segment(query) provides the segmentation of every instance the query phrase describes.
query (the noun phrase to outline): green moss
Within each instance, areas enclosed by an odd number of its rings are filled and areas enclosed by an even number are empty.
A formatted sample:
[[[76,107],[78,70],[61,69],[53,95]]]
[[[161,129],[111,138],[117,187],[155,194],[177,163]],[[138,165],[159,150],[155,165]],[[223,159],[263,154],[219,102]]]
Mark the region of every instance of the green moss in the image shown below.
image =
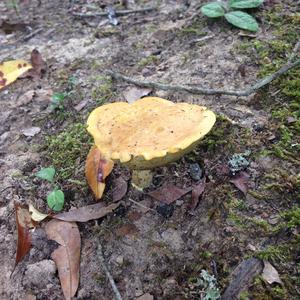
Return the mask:
[[[200,142],[199,147],[204,148],[206,148],[208,152],[213,152],[217,150],[218,148],[222,147],[226,147],[230,151],[234,151],[234,148],[235,142],[232,143],[228,141],[230,140],[234,141],[235,139],[234,134],[235,136],[234,129],[234,128],[230,122],[221,116],[217,115],[217,120],[215,124],[209,134],[205,136],[205,138]]]
[[[236,214],[237,213],[231,212],[230,212],[227,218],[227,219],[232,221],[237,227],[243,229],[247,229],[247,225],[245,224],[245,220],[241,217]]]
[[[243,291],[239,296],[239,300],[248,300],[249,299],[249,295],[248,291]]]
[[[286,220],[287,221],[286,226],[289,228],[295,228],[298,226],[300,226],[300,207],[298,206],[296,206],[291,209],[283,213],[282,215]]]
[[[50,136],[46,138],[45,146],[46,148],[48,159],[50,160],[50,164],[54,166],[57,171],[57,175],[59,179],[67,179],[71,178],[75,176],[75,171],[79,168],[80,164],[84,162],[90,147],[92,144],[92,139],[88,133],[84,124],[79,123],[75,123],[66,128],[62,132],[57,135]]]
[[[270,245],[265,249],[258,252],[257,252],[255,256],[263,260],[266,260],[272,262],[283,262],[287,261],[289,257],[287,256],[289,255],[288,246],[284,245],[280,245],[276,246]]]
[[[96,106],[100,106],[104,104],[110,100],[114,95],[113,90],[112,80],[110,77],[104,76],[96,76],[91,79],[93,82],[93,86],[91,94],[91,98],[96,102]]]
[[[142,68],[148,65],[154,64],[158,63],[159,59],[157,56],[153,55],[150,55],[146,57],[141,59],[138,63],[138,67]]]

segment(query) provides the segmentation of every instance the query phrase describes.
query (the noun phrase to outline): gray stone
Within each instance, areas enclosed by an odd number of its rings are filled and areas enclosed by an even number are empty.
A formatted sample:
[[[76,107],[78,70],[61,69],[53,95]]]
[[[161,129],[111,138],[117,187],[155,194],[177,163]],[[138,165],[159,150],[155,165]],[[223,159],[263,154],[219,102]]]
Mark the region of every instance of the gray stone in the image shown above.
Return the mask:
[[[171,228],[168,229],[162,233],[162,237],[165,243],[169,245],[174,251],[178,251],[182,249],[184,247],[184,243],[178,231],[175,230]]]
[[[42,261],[32,264],[28,265],[26,270],[25,272],[24,283],[30,286],[32,285],[37,287],[41,289],[46,287],[53,279],[55,275],[56,271],[56,267],[55,263],[51,260],[42,260]]]

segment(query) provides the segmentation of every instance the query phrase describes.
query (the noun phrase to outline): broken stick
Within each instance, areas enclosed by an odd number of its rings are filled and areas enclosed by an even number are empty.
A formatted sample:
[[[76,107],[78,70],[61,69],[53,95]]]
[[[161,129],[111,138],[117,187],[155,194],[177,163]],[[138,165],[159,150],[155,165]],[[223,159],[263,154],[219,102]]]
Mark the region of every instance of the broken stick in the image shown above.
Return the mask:
[[[244,90],[232,90],[210,89],[198,87],[193,87],[186,85],[172,85],[156,82],[147,81],[143,81],[136,79],[131,78],[120,73],[110,70],[106,70],[106,73],[112,77],[113,79],[120,80],[142,87],[151,88],[161,90],[182,92],[183,91],[188,92],[193,94],[206,95],[220,95],[243,96],[249,96],[290,70],[300,65],[300,59],[293,62],[293,60],[297,57],[300,46],[300,41],[298,41],[295,46],[286,64],[285,64],[277,71],[271,74],[256,82],[256,83]]]

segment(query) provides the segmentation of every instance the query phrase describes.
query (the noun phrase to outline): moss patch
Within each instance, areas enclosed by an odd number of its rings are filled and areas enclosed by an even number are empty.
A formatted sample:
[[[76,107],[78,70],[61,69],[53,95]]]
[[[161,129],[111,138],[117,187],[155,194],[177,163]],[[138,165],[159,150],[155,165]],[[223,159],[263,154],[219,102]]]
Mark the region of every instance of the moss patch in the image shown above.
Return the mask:
[[[45,144],[48,157],[52,165],[56,168],[58,177],[59,179],[63,180],[71,178],[74,179],[76,178],[75,172],[78,168],[82,167],[82,164],[85,160],[88,153],[89,149],[92,144],[92,139],[88,133],[85,125],[80,123],[76,123],[68,127],[63,131],[57,135],[47,137]],[[82,172],[81,177],[84,172]]]

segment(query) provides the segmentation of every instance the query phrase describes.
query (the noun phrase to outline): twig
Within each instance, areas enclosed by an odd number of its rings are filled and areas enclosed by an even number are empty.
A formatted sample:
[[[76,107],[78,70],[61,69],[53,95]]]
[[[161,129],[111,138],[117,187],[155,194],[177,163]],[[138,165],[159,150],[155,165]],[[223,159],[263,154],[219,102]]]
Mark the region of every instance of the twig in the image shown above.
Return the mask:
[[[33,31],[24,37],[19,40],[23,41],[27,41],[33,37],[35,35],[39,33],[44,29],[41,28],[36,29],[35,31]]]
[[[128,200],[137,205],[138,206],[139,206],[147,210],[150,210],[156,213],[156,210],[155,210],[144,205],[130,198],[128,198]]]
[[[14,186],[8,186],[4,188],[0,191],[0,194],[7,190],[8,189],[16,187]]]
[[[248,96],[252,94],[259,89],[268,84],[272,81],[288,71],[293,68],[300,65],[300,59],[292,63],[287,63],[276,72],[260,80],[253,85],[244,90],[229,90],[209,89],[198,87],[190,87],[186,85],[172,85],[160,83],[158,82],[142,81],[125,76],[120,73],[109,70],[106,70],[106,73],[116,80],[122,80],[129,83],[142,87],[144,87],[162,90],[177,91],[183,91],[188,92],[194,94],[215,95],[219,95],[244,96]]]
[[[97,254],[100,260],[101,267],[102,267],[107,277],[108,278],[112,288],[115,295],[115,299],[118,300],[122,300],[122,299],[121,295],[118,289],[112,276],[109,271],[107,266],[106,265],[104,258],[101,244],[99,242],[97,249]]]
[[[191,40],[190,44],[193,44],[206,41],[215,37],[215,36],[213,33],[212,35],[204,36],[204,37],[192,40]]]
[[[299,53],[298,52],[300,49],[300,39],[295,45],[291,55],[288,61],[288,63],[291,63],[294,59],[295,58],[297,57]]]
[[[156,10],[156,7],[149,7],[147,8],[131,10],[123,10],[115,11],[116,15],[117,16],[121,16],[129,14],[139,13],[143,13],[151,11]],[[99,13],[90,13],[86,14],[80,13],[72,13],[73,15],[74,16],[86,18],[84,17],[93,17],[102,16],[106,16],[109,14],[106,12],[101,12]]]

